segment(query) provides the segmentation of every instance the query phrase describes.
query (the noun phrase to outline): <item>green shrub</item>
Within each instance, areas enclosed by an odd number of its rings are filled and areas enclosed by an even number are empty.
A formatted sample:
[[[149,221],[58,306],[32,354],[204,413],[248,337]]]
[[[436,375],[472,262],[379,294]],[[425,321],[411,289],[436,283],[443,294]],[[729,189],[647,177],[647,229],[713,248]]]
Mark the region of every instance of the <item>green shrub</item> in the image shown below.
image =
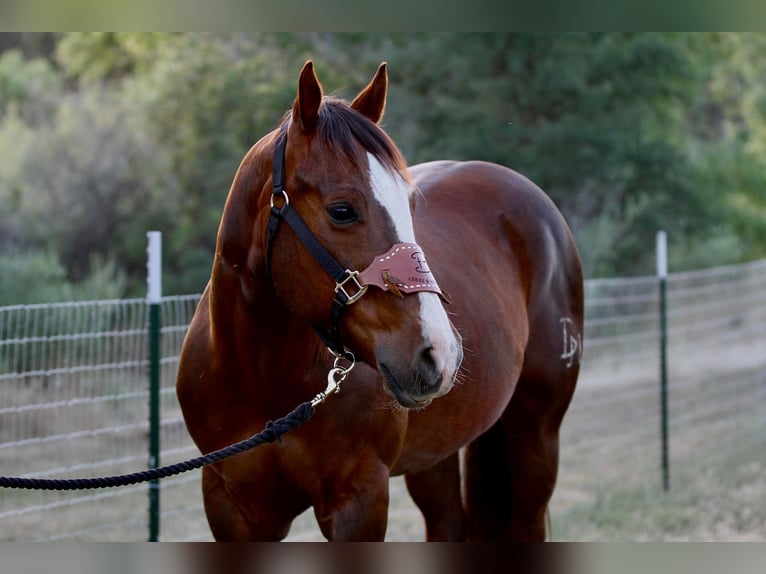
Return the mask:
[[[63,266],[54,251],[37,249],[23,251],[11,249],[0,253],[0,306],[20,304],[47,303],[80,300],[111,299],[123,296],[125,289],[125,279],[114,262],[95,257],[91,259],[91,271],[82,281],[75,283],[70,281]]]

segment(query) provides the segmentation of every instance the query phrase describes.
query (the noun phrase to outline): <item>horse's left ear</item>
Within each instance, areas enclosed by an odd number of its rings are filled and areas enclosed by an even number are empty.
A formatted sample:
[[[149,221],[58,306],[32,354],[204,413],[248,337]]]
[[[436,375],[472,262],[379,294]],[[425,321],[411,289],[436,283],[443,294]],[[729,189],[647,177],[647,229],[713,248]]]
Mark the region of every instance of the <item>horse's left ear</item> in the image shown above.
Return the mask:
[[[374,77],[370,82],[357,96],[351,104],[351,108],[359,112],[377,124],[383,116],[386,100],[388,82],[387,69],[387,63],[383,62],[379,67]]]
[[[305,133],[309,133],[314,131],[318,120],[319,110],[322,98],[322,88],[315,74],[312,61],[310,60],[304,64],[299,77],[298,90],[298,94],[293,107],[293,120],[299,123]]]

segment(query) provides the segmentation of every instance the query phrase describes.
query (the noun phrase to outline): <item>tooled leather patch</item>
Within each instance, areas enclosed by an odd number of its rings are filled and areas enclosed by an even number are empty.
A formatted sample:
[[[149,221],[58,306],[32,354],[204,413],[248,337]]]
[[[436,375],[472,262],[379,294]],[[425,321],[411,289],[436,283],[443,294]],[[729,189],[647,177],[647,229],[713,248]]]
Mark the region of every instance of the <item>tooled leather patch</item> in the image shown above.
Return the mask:
[[[359,278],[363,284],[376,286],[384,290],[391,291],[394,295],[401,297],[406,294],[424,291],[436,293],[441,295],[441,291],[427,264],[423,250],[417,244],[407,243],[397,243],[387,252],[375,257],[369,267],[360,273]]]

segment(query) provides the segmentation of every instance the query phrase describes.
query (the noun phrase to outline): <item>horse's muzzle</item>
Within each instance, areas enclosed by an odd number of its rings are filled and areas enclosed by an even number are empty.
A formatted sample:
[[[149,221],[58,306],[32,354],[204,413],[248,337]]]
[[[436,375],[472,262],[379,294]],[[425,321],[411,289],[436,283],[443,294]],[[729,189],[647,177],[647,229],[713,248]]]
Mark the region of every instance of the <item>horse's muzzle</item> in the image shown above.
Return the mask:
[[[379,370],[383,376],[385,384],[385,388],[401,406],[411,409],[423,408],[429,405],[433,399],[433,393],[423,392],[422,389],[426,389],[431,386],[428,382],[419,377],[412,377],[409,373],[405,375],[397,374],[384,364],[380,364]]]
[[[386,390],[403,406],[412,409],[427,407],[432,400],[445,394],[450,390],[455,379],[457,367],[453,370],[445,370],[443,366],[439,364],[439,360],[435,357],[433,348],[427,347],[418,353],[414,362],[406,368],[397,368],[395,363],[383,361],[379,361],[378,369],[383,377]],[[457,358],[457,366],[460,362],[461,353]]]

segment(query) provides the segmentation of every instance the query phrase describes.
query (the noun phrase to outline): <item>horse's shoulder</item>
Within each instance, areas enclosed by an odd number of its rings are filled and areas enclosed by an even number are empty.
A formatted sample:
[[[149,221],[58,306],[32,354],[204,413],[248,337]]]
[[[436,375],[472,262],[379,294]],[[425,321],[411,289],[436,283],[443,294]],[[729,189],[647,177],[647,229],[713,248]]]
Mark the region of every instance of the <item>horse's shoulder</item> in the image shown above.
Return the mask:
[[[185,336],[181,352],[182,359],[177,380],[178,387],[184,387],[189,390],[197,385],[198,379],[191,373],[195,372],[208,362],[211,348],[211,336],[209,306],[210,285],[208,284],[198,304]]]

